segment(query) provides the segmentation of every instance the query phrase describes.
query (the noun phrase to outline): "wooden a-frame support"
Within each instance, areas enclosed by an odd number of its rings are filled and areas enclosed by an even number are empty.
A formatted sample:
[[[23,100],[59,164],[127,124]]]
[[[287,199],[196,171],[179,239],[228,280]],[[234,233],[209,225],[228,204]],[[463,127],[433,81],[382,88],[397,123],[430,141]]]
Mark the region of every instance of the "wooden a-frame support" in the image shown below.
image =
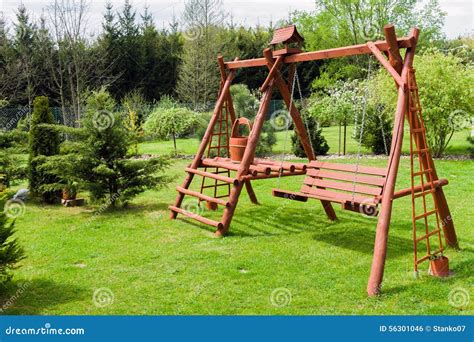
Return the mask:
[[[411,30],[409,37],[397,39],[393,25],[387,25],[384,30],[386,40],[341,48],[285,55],[274,55],[270,49],[265,50],[262,58],[224,62],[222,58],[218,59],[222,79],[219,95],[208,127],[193,161],[187,170],[188,174],[179,190],[174,205],[170,206],[172,219],[180,213],[217,228],[216,235],[227,234],[244,184],[253,203],[258,203],[250,182],[252,180],[306,174],[306,167],[299,166],[296,170],[276,174],[261,173],[264,167],[254,163],[255,151],[274,89],[279,91],[295,124],[295,128],[307,156],[310,161],[315,159],[304,124],[296,107],[292,104],[290,87],[294,76],[295,64],[300,62],[365,54],[373,54],[394,79],[398,92],[398,98],[385,184],[381,198],[381,209],[377,224],[372,265],[366,293],[372,296],[379,294],[383,278],[392,208],[392,203],[394,199],[410,194],[419,189],[406,189],[395,192],[395,188],[401,153],[405,118],[407,113],[410,94],[408,87],[408,79],[413,63],[419,32],[417,28]],[[237,69],[254,67],[267,66],[269,73],[261,88],[263,94],[243,158],[236,170],[235,179],[225,179],[233,185],[227,202],[220,200],[219,204],[225,205],[222,219],[218,222],[187,212],[180,208],[185,194],[182,189],[188,189],[195,174],[212,177],[218,176],[197,171],[203,163],[204,152],[212,137],[212,133],[224,103],[230,104],[232,118],[235,118],[230,92],[230,88]],[[438,210],[447,246],[458,248],[457,239],[452,219],[442,187],[438,186],[433,194]],[[431,155],[424,163],[426,168],[432,171],[434,182],[444,185],[445,181],[438,178]],[[336,215],[330,201],[320,200],[329,219],[336,220]],[[285,64],[289,65],[289,74],[287,82],[283,78],[279,68]],[[407,49],[403,59],[400,53],[401,47]],[[418,149],[427,149],[427,146],[417,146]]]

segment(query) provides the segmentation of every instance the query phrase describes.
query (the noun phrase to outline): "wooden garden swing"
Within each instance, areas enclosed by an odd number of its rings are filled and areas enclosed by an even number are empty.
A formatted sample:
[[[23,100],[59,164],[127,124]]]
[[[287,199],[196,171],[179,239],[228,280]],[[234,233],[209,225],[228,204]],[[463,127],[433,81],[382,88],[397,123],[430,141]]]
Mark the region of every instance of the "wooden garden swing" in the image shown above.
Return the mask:
[[[372,266],[367,291],[369,295],[377,295],[380,291],[384,269],[393,199],[411,195],[412,201],[412,221],[414,248],[414,269],[418,272],[418,265],[426,260],[446,262],[441,234],[443,233],[446,245],[457,248],[457,239],[452,219],[442,188],[448,180],[439,179],[427,143],[413,65],[419,30],[413,27],[408,37],[397,38],[393,24],[384,26],[385,40],[345,47],[303,53],[300,48],[304,40],[293,26],[276,30],[270,48],[264,49],[263,58],[225,62],[222,57],[218,58],[221,80],[219,95],[210,122],[193,161],[186,170],[187,175],[182,186],[177,187],[178,194],[175,203],[170,207],[172,220],[180,214],[216,228],[216,235],[223,235],[227,233],[244,185],[252,202],[258,204],[251,182],[255,180],[291,176],[306,175],[299,192],[277,189],[273,189],[273,196],[305,202],[309,199],[319,199],[329,220],[337,219],[332,203],[340,204],[343,209],[378,216]],[[354,55],[373,55],[393,77],[398,94],[391,145],[387,166],[383,168],[318,161],[313,152],[304,123],[293,101],[297,63]],[[279,91],[287,107],[309,163],[297,163],[263,160],[254,157],[256,148],[274,89]],[[236,117],[229,88],[239,68],[266,67],[270,71],[260,89],[263,95],[253,125]],[[411,186],[405,190],[394,191],[401,153],[405,118],[410,126]],[[208,208],[215,210],[219,205],[224,208],[221,220],[215,221],[190,211],[182,205],[185,195],[205,201]],[[449,269],[435,270],[441,264],[434,261],[431,265],[433,275],[445,276]],[[239,137],[237,126],[243,124],[249,125],[249,137]],[[200,191],[189,190],[195,176],[201,176]],[[229,147],[241,152],[238,158],[229,153]],[[283,65],[288,65],[288,75],[285,80],[282,70]],[[423,255],[419,256],[419,243],[424,248]],[[403,59],[400,53],[400,49],[407,50]],[[230,123],[234,126],[230,135]],[[437,240],[434,244],[429,238]]]

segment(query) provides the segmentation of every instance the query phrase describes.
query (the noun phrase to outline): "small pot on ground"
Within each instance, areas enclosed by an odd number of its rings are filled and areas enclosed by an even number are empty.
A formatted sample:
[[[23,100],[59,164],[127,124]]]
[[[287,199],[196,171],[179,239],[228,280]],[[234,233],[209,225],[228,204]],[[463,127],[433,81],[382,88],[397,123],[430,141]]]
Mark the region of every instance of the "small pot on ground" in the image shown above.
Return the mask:
[[[448,277],[450,273],[449,272],[449,259],[446,257],[441,255],[430,259],[430,273],[432,276],[439,277]]]

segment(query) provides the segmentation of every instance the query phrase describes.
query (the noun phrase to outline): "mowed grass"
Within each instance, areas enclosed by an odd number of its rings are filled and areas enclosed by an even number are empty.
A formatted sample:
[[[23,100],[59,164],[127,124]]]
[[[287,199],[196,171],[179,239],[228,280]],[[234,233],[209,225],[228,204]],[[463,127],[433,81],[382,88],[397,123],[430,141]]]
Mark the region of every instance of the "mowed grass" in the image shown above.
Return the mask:
[[[185,167],[190,160],[175,160],[167,173],[176,177],[169,187],[158,191],[148,191],[140,195],[126,209],[106,210],[98,204],[77,208],[44,205],[28,201],[24,215],[16,220],[17,235],[28,256],[15,273],[14,281],[2,295],[1,303],[8,303],[4,314],[56,314],[60,315],[103,314],[293,314],[297,315],[316,314],[473,314],[474,254],[473,209],[474,165],[473,161],[437,161],[438,174],[451,182],[445,189],[462,250],[446,250],[453,276],[445,279],[433,278],[427,275],[427,264],[423,264],[420,279],[413,278],[413,245],[411,229],[411,206],[409,196],[394,203],[383,292],[378,298],[368,298],[365,291],[371,265],[376,219],[345,211],[335,206],[339,219],[335,222],[328,221],[318,201],[302,203],[271,197],[271,189],[275,187],[298,191],[302,181],[302,176],[253,182],[260,205],[251,204],[245,191],[241,195],[229,236],[221,239],[213,238],[213,229],[187,219],[170,220],[167,208],[176,198],[175,186],[183,181]],[[161,154],[170,152],[171,143],[154,142],[140,145],[141,153]],[[402,158],[397,188],[409,186],[409,159]],[[108,294],[113,292],[113,300],[103,307],[94,303],[93,294]],[[193,139],[179,140],[177,145],[193,154],[199,141]],[[363,159],[363,165],[385,166],[385,159]],[[280,293],[287,299],[280,308],[271,299]],[[472,298],[461,306],[454,305],[458,294]],[[201,215],[218,219],[222,211],[210,212],[202,209]],[[184,203],[188,209],[196,208],[196,201],[188,197]],[[356,162],[350,159],[342,159],[337,162]]]

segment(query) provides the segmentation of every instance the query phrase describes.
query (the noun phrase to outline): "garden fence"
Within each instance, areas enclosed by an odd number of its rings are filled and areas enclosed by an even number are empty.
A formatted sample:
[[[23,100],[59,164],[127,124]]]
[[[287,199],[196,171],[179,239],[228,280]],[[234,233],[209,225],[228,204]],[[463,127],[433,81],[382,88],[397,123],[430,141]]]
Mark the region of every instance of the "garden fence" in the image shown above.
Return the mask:
[[[6,107],[0,108],[0,129],[9,131],[16,128],[20,120],[31,115],[32,108],[25,106],[19,106],[15,107]],[[53,114],[54,120],[59,124],[71,127],[78,127],[78,119],[71,107],[63,110],[61,107],[52,107],[51,109]],[[286,108],[284,102],[281,100],[272,100],[266,115],[267,120],[271,118],[272,113]],[[146,118],[153,110],[156,106],[156,104],[145,104],[140,111],[142,118]],[[207,108],[212,112],[213,104],[208,104]],[[117,107],[117,111],[125,111],[125,108],[121,107]],[[254,109],[258,111],[258,108]]]

